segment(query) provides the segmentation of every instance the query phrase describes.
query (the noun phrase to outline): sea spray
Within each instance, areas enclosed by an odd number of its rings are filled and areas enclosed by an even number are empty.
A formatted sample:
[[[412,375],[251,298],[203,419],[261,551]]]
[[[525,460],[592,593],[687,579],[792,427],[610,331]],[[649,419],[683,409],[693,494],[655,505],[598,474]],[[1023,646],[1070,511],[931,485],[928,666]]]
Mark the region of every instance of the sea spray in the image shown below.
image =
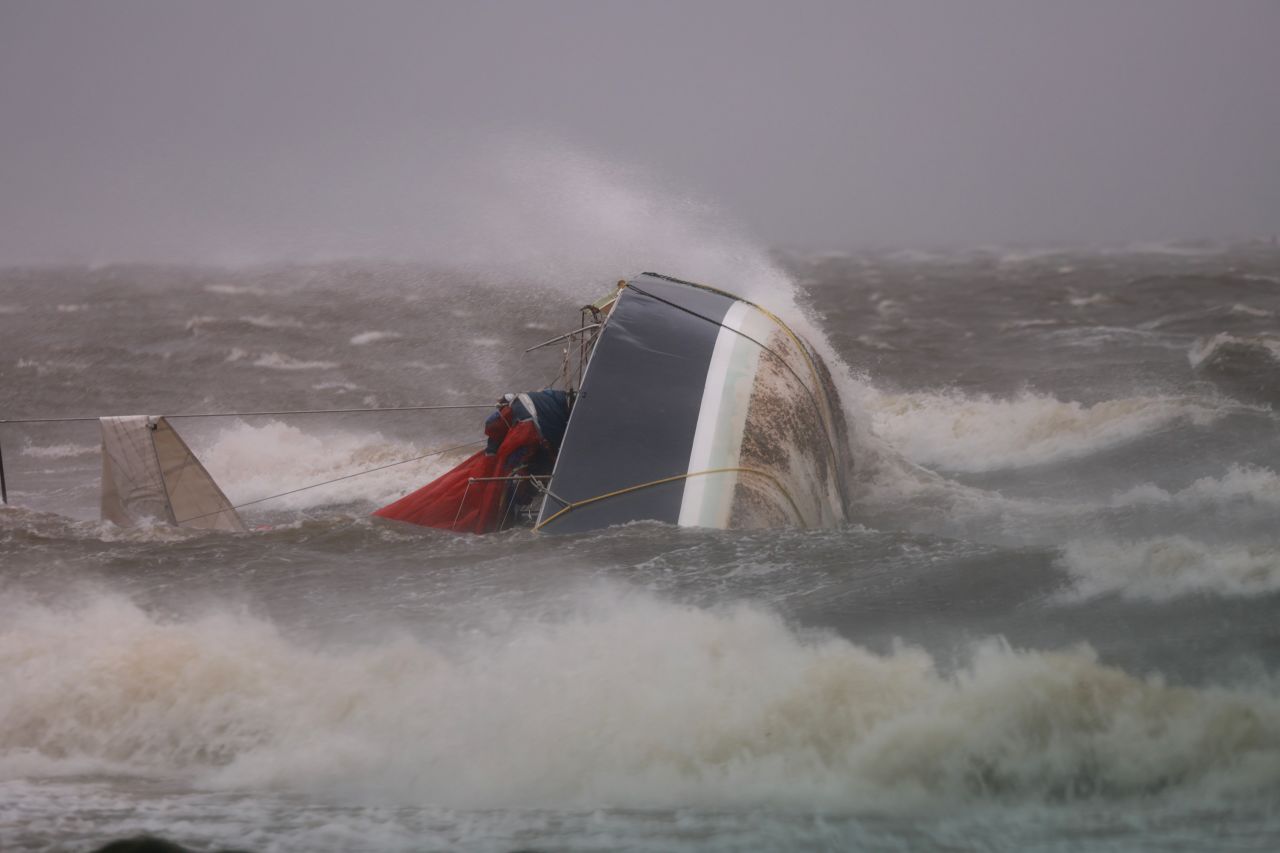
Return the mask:
[[[872,481],[912,479],[921,474],[873,434],[861,405],[868,379],[850,369],[805,304],[796,281],[755,241],[714,206],[645,172],[555,139],[534,134],[483,148],[464,171],[474,178],[445,234],[434,235],[451,261],[477,276],[522,288],[536,286],[564,291],[585,302],[599,298],[617,283],[647,270],[714,287],[759,304],[773,313],[814,347],[830,369],[846,417],[856,501]]]

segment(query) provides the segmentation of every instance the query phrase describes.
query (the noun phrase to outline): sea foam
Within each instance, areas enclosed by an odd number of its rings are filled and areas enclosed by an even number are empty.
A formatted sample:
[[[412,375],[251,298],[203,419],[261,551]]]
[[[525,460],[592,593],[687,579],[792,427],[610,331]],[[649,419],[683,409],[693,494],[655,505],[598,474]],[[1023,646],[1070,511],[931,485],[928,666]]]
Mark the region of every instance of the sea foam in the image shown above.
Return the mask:
[[[1111,506],[1122,507],[1146,504],[1166,504],[1198,509],[1216,506],[1237,506],[1244,503],[1280,506],[1280,476],[1273,470],[1256,466],[1232,465],[1222,477],[1201,477],[1181,489],[1167,490],[1148,483],[1114,494],[1110,501]]]
[[[1273,798],[1280,790],[1280,700],[1273,686],[1191,689],[1107,667],[1085,646],[1056,652],[1017,651],[996,640],[978,644],[969,664],[949,676],[918,648],[876,654],[829,634],[799,634],[770,612],[740,606],[703,610],[637,595],[587,594],[572,614],[556,619],[515,620],[506,635],[455,647],[433,646],[403,634],[354,648],[314,647],[288,638],[270,623],[237,611],[217,610],[179,620],[156,618],[120,596],[98,594],[66,610],[17,600],[0,598],[0,667],[20,679],[24,690],[0,693],[0,779],[99,772],[186,779],[202,787],[302,792],[349,800],[478,807],[739,808],[757,806],[827,811],[981,801],[1136,797],[1172,790],[1196,797]]]
[[[449,468],[466,449],[394,466],[393,464],[458,444],[449,440],[426,446],[387,439],[382,434],[336,431],[309,432],[275,420],[255,425],[237,421],[221,430],[211,442],[196,449],[199,456],[233,502],[237,504],[385,466],[393,466],[270,501],[264,508],[299,510],[360,501],[378,504],[391,501],[426,483]]]
[[[890,394],[875,392],[867,396],[867,405],[877,434],[913,462],[952,471],[977,472],[1023,467],[1077,458],[1130,441],[1181,420],[1205,426],[1220,416],[1222,410],[1206,402],[1186,397],[1132,397],[1087,404],[1029,392],[1008,398],[945,391]]]
[[[1182,534],[1127,541],[1097,540],[1072,542],[1064,548],[1061,562],[1075,580],[1073,596],[1083,598],[1115,593],[1131,599],[1166,600],[1187,595],[1208,593],[1231,596],[1251,596],[1280,592],[1280,550],[1275,543],[1246,543],[1217,544],[1194,540]]]
[[[1280,337],[1271,335],[1241,336],[1224,332],[1196,341],[1188,352],[1188,359],[1193,369],[1230,368],[1268,367],[1274,369],[1280,367]]]
[[[252,364],[257,367],[279,370],[295,371],[302,370],[325,370],[335,368],[339,366],[337,362],[314,360],[309,361],[295,358],[291,356],[277,352],[270,352],[259,355]]]
[[[382,341],[396,340],[402,337],[400,333],[389,331],[366,331],[352,336],[350,340],[350,344],[359,346]]]
[[[85,445],[69,443],[52,445],[29,445],[23,448],[21,452],[24,456],[40,459],[61,459],[99,453],[100,447],[96,445]]]

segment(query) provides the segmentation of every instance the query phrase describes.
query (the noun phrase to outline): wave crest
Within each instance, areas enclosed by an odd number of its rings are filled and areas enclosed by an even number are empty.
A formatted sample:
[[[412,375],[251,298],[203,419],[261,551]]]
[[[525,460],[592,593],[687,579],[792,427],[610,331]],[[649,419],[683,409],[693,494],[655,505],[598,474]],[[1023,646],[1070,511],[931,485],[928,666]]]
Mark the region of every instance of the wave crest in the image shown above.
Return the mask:
[[[308,432],[274,419],[257,426],[238,421],[221,430],[211,444],[199,454],[207,469],[235,504],[242,503],[417,457],[437,449],[386,438],[380,433],[328,431],[321,433]],[[455,464],[461,451],[400,465],[272,500],[266,508],[298,510],[357,501],[383,503],[393,500],[431,480]]]
[[[1260,369],[1273,371],[1280,366],[1280,338],[1271,335],[1241,336],[1223,332],[1197,341],[1188,352],[1188,360],[1194,369],[1247,374]]]
[[[1180,534],[1130,541],[1077,541],[1064,548],[1062,563],[1075,580],[1074,595],[1084,598],[1113,593],[1136,599],[1166,600],[1185,595],[1208,593],[1233,596],[1252,596],[1280,591],[1280,552],[1274,544],[1240,544],[1220,545],[1196,541]]]
[[[1028,392],[1006,399],[983,395],[970,396],[957,391],[879,394],[869,408],[875,431],[900,452],[918,464],[971,473],[1039,465],[1083,456],[1122,444],[1181,420],[1204,426],[1220,416],[1220,409],[1187,397],[1137,397],[1105,401],[1091,405]]]

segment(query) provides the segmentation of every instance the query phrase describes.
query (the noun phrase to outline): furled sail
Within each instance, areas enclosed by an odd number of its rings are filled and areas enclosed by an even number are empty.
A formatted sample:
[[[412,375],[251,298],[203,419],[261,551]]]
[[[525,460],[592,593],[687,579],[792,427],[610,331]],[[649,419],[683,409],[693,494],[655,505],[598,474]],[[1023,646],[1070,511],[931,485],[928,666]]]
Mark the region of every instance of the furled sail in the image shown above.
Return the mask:
[[[181,527],[242,532],[247,529],[227,498],[194,454],[165,418],[148,416],[101,417],[103,473],[102,477],[101,518],[123,526],[132,526],[147,518],[167,522]]]

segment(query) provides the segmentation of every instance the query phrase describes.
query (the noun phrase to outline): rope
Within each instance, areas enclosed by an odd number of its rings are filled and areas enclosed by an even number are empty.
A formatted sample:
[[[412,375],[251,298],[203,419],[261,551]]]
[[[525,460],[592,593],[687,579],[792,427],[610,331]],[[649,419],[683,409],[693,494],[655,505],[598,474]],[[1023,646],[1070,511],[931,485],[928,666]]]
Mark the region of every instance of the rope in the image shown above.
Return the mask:
[[[360,408],[274,411],[232,412],[211,412],[161,415],[157,417],[176,418],[225,417],[236,417],[357,413],[474,409],[493,409],[493,403],[486,404],[464,404],[396,407]],[[0,418],[0,424],[46,423],[98,421],[100,417],[70,417],[10,419]]]
[[[353,473],[322,482],[309,485],[235,505],[229,508],[235,510],[315,488],[350,479],[367,474],[432,457],[484,443],[483,439],[442,449],[431,451],[422,455]],[[219,514],[227,510],[224,509],[175,521],[179,526],[183,523]]]
[[[577,501],[565,502],[565,506],[544,520],[535,525],[534,530],[539,530],[559,517],[580,507],[614,497],[651,487],[683,480],[697,476],[722,473],[743,473],[754,474],[768,479],[786,499],[802,529],[806,527],[803,517],[791,495],[772,473],[756,469],[739,467],[726,467],[679,474],[619,489],[589,498]]]

